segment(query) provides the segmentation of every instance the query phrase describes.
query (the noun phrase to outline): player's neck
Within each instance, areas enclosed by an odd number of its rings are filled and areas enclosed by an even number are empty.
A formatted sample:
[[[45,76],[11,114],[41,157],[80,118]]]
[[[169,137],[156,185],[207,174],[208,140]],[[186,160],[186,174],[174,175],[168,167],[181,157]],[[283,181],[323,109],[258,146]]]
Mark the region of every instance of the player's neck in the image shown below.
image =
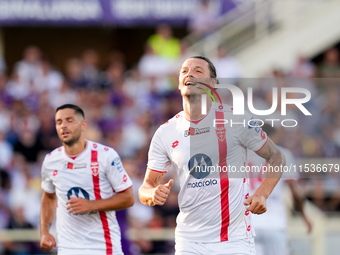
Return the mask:
[[[75,156],[79,154],[84,151],[84,150],[86,146],[86,141],[83,139],[78,139],[80,140],[70,146],[65,144],[64,143],[65,153],[69,156]]]
[[[202,114],[202,107],[201,96],[194,97],[192,96],[184,96],[183,99],[183,105],[184,113],[187,120],[193,121],[202,119],[205,115]],[[205,112],[209,112],[211,105],[211,100],[209,97],[207,100],[207,111]]]

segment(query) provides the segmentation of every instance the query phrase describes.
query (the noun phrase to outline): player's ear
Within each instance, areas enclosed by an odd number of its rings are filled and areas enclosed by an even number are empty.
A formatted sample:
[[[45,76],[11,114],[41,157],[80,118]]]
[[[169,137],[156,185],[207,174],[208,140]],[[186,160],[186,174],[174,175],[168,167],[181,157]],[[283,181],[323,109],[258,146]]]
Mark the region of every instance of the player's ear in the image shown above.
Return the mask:
[[[217,78],[212,78],[211,81],[211,85],[214,89],[215,87],[215,85],[219,83]]]
[[[82,120],[81,125],[81,130],[84,132],[86,130],[87,124],[86,120]]]

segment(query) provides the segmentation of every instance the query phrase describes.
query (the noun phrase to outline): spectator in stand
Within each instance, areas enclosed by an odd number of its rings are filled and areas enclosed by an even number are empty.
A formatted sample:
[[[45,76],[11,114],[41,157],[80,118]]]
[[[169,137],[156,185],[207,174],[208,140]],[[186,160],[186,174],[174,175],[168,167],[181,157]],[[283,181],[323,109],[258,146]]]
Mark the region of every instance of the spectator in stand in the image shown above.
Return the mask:
[[[173,38],[173,33],[171,28],[169,25],[165,24],[159,24],[156,29],[156,33],[152,35],[148,38],[147,43],[153,50],[155,54],[172,60],[176,60],[179,57],[180,53],[180,43],[178,39],[174,37]]]
[[[58,92],[55,94],[51,94],[49,95],[50,101],[50,105],[54,108],[55,108],[59,105],[61,105],[65,103],[76,103],[78,99],[79,89],[72,87],[68,81],[66,80],[64,80],[62,85]]]
[[[83,74],[82,63],[82,61],[78,58],[71,58],[67,60],[65,67],[66,80],[69,82],[71,88],[76,88],[83,89],[87,88],[88,84],[88,79],[87,81]]]
[[[301,78],[314,78],[316,74],[316,70],[315,66],[312,62],[302,55],[299,55],[296,62],[293,67],[290,73],[289,74],[290,77]]]
[[[42,54],[40,49],[36,46],[32,45],[25,48],[23,56],[23,59],[16,63],[15,66],[15,73],[19,76],[19,80],[28,86],[40,73],[41,63],[41,58]]]
[[[82,62],[82,70],[83,76],[88,82],[88,86],[89,88],[93,88],[97,87],[97,84],[99,76],[99,70],[98,66],[99,60],[99,56],[97,51],[93,49],[86,49],[83,53],[81,58]]]
[[[17,71],[13,71],[10,77],[10,78],[6,84],[6,92],[12,99],[17,100],[23,100],[24,98],[28,96],[30,90],[30,86],[32,83],[32,79],[30,82],[26,82],[19,74]]]
[[[334,47],[335,48],[331,48],[324,53],[324,56],[322,61],[318,69],[318,77],[327,78],[339,78],[340,76],[340,68],[339,55],[339,51],[338,49]]]
[[[144,54],[139,61],[138,67],[143,78],[147,78],[150,85],[150,89],[154,94],[162,96],[172,90],[173,88],[168,78],[170,74],[172,74],[174,70],[173,69],[175,61],[172,61],[165,57],[160,55],[157,55],[154,50],[150,45],[146,45]]]
[[[218,27],[217,16],[215,11],[211,8],[210,1],[208,0],[201,0],[200,5],[197,9],[197,10],[193,12],[191,17],[190,18],[188,26],[188,30],[194,34],[197,40],[204,37],[208,35]]]
[[[54,96],[61,87],[64,79],[61,73],[53,69],[50,62],[46,59],[42,59],[44,60],[41,60],[41,64],[39,70],[39,75],[37,75],[34,79],[34,88],[36,92],[42,93],[46,91]]]

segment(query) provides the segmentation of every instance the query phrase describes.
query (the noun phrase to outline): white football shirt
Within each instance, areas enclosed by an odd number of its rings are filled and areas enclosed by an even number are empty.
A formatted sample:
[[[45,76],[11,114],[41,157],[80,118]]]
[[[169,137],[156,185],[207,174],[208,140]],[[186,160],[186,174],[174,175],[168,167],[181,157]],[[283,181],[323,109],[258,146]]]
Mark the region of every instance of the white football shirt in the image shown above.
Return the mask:
[[[70,157],[66,154],[63,146],[56,149],[47,155],[44,160],[42,168],[42,189],[48,193],[56,193],[57,199],[56,225],[57,229],[57,238],[58,254],[79,254],[83,255],[104,254],[122,254],[121,243],[120,229],[116,218],[115,211],[96,211],[80,215],[75,215],[68,213],[66,203],[69,200],[70,196],[74,196],[91,200],[102,199],[106,199],[131,187],[132,183],[122,164],[119,156],[115,150],[98,143],[87,141],[86,147],[82,153],[75,157]]]
[[[208,113],[201,121],[191,122],[186,119],[183,111],[161,126],[155,133],[151,143],[149,153],[148,168],[154,171],[165,172],[172,164],[176,169],[180,183],[180,191],[178,199],[180,212],[177,218],[176,239],[192,242],[216,242],[242,239],[253,236],[249,213],[243,203],[249,195],[249,184],[245,173],[239,172],[240,168],[246,164],[246,148],[257,151],[266,143],[267,137],[261,128],[254,126],[250,116],[233,116],[230,106],[223,105],[222,111],[213,105]],[[227,171],[231,167],[238,172]]]

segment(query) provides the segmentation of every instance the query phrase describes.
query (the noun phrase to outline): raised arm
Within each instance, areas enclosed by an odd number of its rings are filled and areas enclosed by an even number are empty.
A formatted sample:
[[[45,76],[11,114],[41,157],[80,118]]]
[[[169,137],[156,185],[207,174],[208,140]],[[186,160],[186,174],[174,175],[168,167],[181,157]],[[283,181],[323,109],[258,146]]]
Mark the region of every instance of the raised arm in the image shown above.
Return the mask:
[[[46,192],[43,192],[41,203],[40,224],[40,229],[41,234],[40,247],[46,251],[50,251],[51,249],[55,249],[56,243],[55,238],[49,233],[49,229],[53,222],[55,215],[57,203],[56,194],[50,194]]]
[[[164,204],[167,198],[171,188],[173,184],[173,179],[170,179],[168,183],[164,184],[160,184],[164,177],[165,173],[154,171],[148,168],[145,175],[144,181],[140,188],[139,189],[139,198],[141,202],[142,203],[149,206],[162,205]]]
[[[263,181],[259,187],[252,196],[245,200],[244,204],[248,206],[247,210],[255,214],[261,214],[267,211],[266,204],[266,200],[269,196],[277,183],[280,179],[282,175],[282,166],[285,166],[285,157],[276,145],[272,141],[269,137],[266,143],[259,151],[255,152],[260,156],[266,159],[267,165],[267,170],[264,175]],[[279,169],[279,171],[273,171],[274,168]]]

